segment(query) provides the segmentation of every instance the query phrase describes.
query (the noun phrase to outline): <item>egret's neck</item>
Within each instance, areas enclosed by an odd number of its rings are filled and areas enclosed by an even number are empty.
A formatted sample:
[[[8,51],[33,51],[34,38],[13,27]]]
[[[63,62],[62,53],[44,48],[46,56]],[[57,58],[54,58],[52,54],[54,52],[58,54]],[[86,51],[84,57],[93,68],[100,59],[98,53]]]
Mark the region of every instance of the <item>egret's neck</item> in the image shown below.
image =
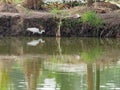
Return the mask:
[[[40,31],[37,33],[41,34],[45,31]]]

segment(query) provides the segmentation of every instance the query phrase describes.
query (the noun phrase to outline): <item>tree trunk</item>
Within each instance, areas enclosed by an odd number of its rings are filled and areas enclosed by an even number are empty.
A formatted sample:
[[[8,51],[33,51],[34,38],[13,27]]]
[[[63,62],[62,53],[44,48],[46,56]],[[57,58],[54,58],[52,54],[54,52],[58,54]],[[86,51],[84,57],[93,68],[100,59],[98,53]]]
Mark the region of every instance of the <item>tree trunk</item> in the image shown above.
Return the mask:
[[[62,19],[60,17],[58,24],[58,28],[56,32],[56,37],[61,37],[60,28],[61,30]]]

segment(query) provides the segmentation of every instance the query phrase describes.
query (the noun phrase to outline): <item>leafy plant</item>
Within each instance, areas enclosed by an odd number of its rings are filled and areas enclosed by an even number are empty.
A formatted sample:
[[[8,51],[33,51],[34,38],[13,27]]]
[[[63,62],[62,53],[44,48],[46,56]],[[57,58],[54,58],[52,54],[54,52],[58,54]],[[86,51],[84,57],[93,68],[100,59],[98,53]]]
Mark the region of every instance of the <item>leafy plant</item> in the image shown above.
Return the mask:
[[[53,7],[50,12],[50,13],[54,15],[55,19],[60,13],[61,15],[61,11],[57,8],[55,8]]]
[[[66,27],[70,29],[75,29],[76,26],[80,26],[78,25],[82,22],[81,21],[80,19],[72,19],[66,18],[68,19],[64,19],[62,25],[64,27]]]
[[[101,18],[99,18],[99,17],[95,12],[91,11],[88,11],[82,15],[81,19],[83,23],[88,23],[93,26],[100,26],[103,22]]]

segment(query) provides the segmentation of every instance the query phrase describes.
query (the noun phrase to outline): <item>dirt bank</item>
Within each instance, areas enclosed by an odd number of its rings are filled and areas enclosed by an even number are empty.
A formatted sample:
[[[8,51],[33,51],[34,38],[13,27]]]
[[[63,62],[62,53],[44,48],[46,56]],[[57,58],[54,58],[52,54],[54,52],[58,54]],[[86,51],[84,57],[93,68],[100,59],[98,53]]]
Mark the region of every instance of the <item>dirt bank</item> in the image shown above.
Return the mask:
[[[58,27],[58,19],[53,18],[53,15],[50,14],[46,12],[31,11],[33,12],[19,13],[6,13],[0,12],[0,36],[54,36],[56,35],[56,31]],[[79,19],[67,18],[62,20],[63,23],[61,27],[61,36],[69,36],[88,37],[120,37],[120,10],[116,10],[111,12],[106,13],[98,14],[105,22],[104,24],[99,27],[94,27],[86,23],[78,23],[77,20]],[[41,35],[32,33],[25,30],[29,27],[36,27],[40,29],[40,30],[44,29],[45,31],[46,32]],[[67,24],[65,23],[68,22]]]

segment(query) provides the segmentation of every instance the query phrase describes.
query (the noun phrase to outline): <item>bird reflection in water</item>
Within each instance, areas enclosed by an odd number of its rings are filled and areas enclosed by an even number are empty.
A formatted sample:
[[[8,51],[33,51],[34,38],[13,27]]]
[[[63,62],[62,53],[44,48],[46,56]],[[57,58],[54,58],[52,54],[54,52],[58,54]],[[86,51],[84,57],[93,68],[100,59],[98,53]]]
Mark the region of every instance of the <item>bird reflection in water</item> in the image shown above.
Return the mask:
[[[37,39],[39,40],[33,40],[27,43],[28,46],[36,46],[40,43],[45,43],[45,40],[41,39]]]

